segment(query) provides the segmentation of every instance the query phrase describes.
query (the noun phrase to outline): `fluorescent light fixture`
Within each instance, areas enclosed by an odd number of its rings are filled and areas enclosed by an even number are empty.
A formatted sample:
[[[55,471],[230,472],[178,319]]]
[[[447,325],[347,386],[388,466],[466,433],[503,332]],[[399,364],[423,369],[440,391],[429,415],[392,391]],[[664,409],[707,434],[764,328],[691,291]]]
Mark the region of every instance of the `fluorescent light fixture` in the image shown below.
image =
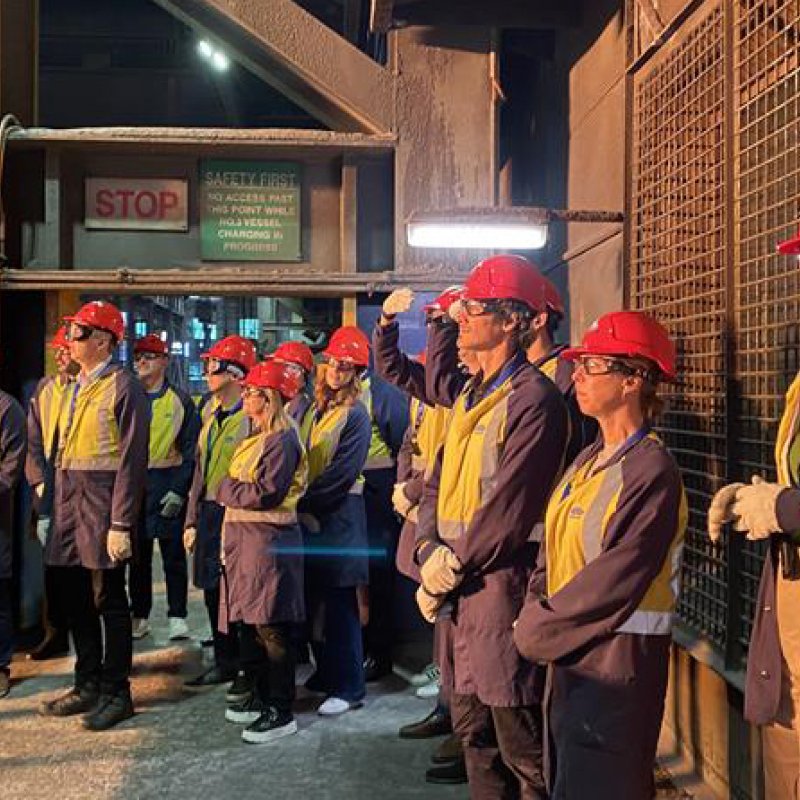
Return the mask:
[[[210,43],[206,40],[200,40],[197,45],[197,51],[200,56],[206,59],[211,59],[214,53],[214,49]]]
[[[220,72],[227,70],[230,65],[230,60],[222,51],[215,51],[211,58],[212,65]]]
[[[548,213],[546,209],[514,207],[491,207],[471,209],[456,209],[438,212],[413,213],[407,224],[407,242],[413,247],[459,249],[535,250],[544,247],[547,241]]]

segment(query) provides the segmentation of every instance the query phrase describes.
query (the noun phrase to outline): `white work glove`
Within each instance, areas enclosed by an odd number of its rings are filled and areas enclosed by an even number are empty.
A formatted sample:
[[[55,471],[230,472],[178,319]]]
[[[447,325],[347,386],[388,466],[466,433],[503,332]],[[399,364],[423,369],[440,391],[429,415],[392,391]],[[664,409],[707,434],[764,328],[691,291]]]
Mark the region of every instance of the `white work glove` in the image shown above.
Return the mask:
[[[462,566],[459,560],[450,548],[444,545],[438,545],[420,568],[421,582],[426,591],[433,595],[445,595],[457,587],[463,579]]]
[[[315,534],[320,532],[321,528],[318,519],[310,513],[302,513],[297,517],[300,523],[308,533]]]
[[[414,299],[414,293],[410,288],[402,287],[392,291],[382,304],[382,312],[385,317],[392,317],[398,314],[407,312],[412,307]]]
[[[183,545],[186,552],[190,554],[194,552],[197,536],[197,529],[193,525],[184,529],[183,536]]]
[[[744,486],[737,491],[732,510],[734,521],[734,528],[738,531],[747,531],[747,538],[751,540],[761,540],[781,531],[776,514],[776,504],[778,496],[786,487],[778,484],[766,482],[758,475],[752,477],[752,485]]]
[[[392,496],[392,503],[395,510],[398,514],[404,518],[406,518],[412,506],[412,504],[405,494],[404,489],[406,482],[395,484]]]
[[[42,499],[44,495],[45,491],[45,485],[43,482],[38,484],[34,487],[34,491],[38,499]]]
[[[457,323],[464,312],[463,309],[463,300],[455,300],[450,306],[447,313],[452,320]]]
[[[38,518],[36,529],[37,537],[43,549],[46,545],[47,539],[50,527],[50,517],[42,516]]]
[[[719,541],[725,524],[733,521],[733,505],[737,491],[746,485],[742,483],[731,483],[717,491],[712,499],[708,512],[707,519],[708,533],[713,543]]]
[[[427,591],[423,586],[419,586],[416,592],[415,597],[419,609],[423,617],[427,622],[432,623],[436,622],[437,615],[445,600],[445,596],[436,596]]]
[[[160,516],[166,519],[174,519],[179,515],[184,503],[184,498],[180,495],[170,490],[161,498],[160,503],[161,507]]]
[[[418,516],[419,506],[415,504],[409,511],[406,517],[406,519],[414,524],[418,524]]]
[[[113,561],[120,562],[127,560],[132,556],[131,541],[129,532],[110,529],[107,535],[107,551],[109,556]]]

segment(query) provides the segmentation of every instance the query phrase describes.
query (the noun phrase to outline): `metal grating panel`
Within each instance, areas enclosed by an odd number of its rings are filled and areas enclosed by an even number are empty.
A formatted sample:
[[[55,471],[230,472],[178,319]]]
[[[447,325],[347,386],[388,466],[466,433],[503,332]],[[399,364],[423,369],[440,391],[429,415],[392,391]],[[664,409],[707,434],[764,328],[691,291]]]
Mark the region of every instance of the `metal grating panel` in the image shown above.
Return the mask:
[[[671,330],[679,343],[681,384],[673,390],[660,431],[682,468],[690,506],[690,516],[679,614],[690,626],[724,649],[727,643],[727,567],[722,549],[711,545],[706,534],[705,514],[711,497],[726,473],[726,441],[727,433],[725,327],[726,305],[725,111],[724,13],[710,3],[707,15],[678,32],[677,41],[634,78],[631,215],[630,306],[650,311]]]
[[[800,213],[800,25],[800,0],[740,0],[734,4],[734,57],[737,134],[736,226],[738,243],[735,261],[736,311],[736,369],[741,402],[738,417],[740,429],[737,447],[738,473],[747,476],[756,473],[775,478],[773,449],[787,387],[800,367],[800,272],[794,260],[775,254],[775,243],[795,233]],[[750,545],[744,550],[741,573],[742,612],[740,642],[747,647],[761,561],[760,551]]]

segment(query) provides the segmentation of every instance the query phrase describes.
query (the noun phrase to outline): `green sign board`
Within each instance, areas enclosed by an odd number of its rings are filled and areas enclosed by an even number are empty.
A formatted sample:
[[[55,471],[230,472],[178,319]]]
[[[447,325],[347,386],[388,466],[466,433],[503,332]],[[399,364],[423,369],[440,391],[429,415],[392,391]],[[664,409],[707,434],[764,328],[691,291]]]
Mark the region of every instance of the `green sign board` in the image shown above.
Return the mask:
[[[200,167],[201,258],[205,260],[224,261],[299,261],[301,257],[300,226],[300,192],[301,178],[299,165],[290,163],[214,160],[203,160]]]

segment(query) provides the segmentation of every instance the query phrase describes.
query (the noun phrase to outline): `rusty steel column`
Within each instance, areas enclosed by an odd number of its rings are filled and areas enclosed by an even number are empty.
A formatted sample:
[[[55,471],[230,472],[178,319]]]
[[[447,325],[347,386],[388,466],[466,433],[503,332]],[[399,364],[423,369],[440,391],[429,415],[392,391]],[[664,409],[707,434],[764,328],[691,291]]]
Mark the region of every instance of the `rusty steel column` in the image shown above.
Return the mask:
[[[38,25],[39,5],[38,0],[1,0],[0,5],[0,113],[5,114],[11,113],[24,125],[37,124],[39,30]]]

